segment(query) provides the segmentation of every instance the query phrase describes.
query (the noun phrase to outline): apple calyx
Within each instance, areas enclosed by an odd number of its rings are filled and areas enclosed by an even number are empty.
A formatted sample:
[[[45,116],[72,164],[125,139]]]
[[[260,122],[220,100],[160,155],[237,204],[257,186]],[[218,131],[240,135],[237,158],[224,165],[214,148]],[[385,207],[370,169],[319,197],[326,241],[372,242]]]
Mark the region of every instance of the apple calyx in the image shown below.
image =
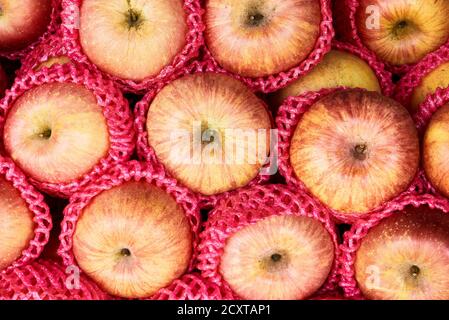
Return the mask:
[[[128,0],[127,1],[129,9],[128,10],[125,14],[125,21],[127,25],[129,30],[134,28],[135,29],[139,29],[139,28],[143,23],[143,18],[141,12],[137,11],[136,9],[132,7],[131,2],[132,1]]]
[[[287,267],[288,265],[288,261],[287,254],[285,253],[279,252],[275,252],[270,255],[262,260],[262,264],[263,268],[269,272],[273,273],[281,271]]]
[[[245,25],[248,27],[258,27],[262,25],[266,22],[265,16],[257,10],[254,10],[249,13],[248,13],[247,17],[245,21]]]
[[[124,257],[128,257],[131,256],[131,251],[127,248],[122,248],[120,251],[120,256]]]
[[[38,133],[38,137],[43,140],[49,140],[51,138],[52,134],[52,130],[50,128],[46,128],[44,129]]]
[[[360,143],[355,146],[352,151],[352,154],[355,159],[362,161],[366,159],[367,158],[368,148],[367,144],[365,143]]]
[[[413,279],[417,279],[421,271],[419,267],[415,265],[412,265],[409,270],[410,271],[410,275],[411,275]]]
[[[403,19],[403,20],[398,21],[393,27],[392,31],[393,35],[396,39],[401,39],[409,35],[416,29],[414,24],[411,22],[407,20]]]

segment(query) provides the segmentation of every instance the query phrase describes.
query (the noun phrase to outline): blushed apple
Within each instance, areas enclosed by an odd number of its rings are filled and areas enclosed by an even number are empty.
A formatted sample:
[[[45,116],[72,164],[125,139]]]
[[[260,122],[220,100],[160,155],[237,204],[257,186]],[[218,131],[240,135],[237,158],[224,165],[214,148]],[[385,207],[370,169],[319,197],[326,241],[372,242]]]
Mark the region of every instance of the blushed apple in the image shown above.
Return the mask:
[[[146,125],[149,143],[170,174],[193,191],[206,195],[213,195],[245,186],[258,175],[265,162],[269,152],[271,120],[265,104],[241,82],[227,75],[210,73],[185,76],[168,84],[155,97],[148,112]]]
[[[334,246],[329,233],[320,222],[309,217],[299,216],[272,216],[244,227],[233,234],[227,240],[220,263],[220,273],[233,290],[240,298],[261,300],[272,299],[304,299],[315,293],[324,283],[328,276],[333,263],[334,253]]]
[[[23,49],[37,40],[40,36],[44,34],[51,20],[52,4],[52,0],[0,0],[0,50],[5,52]]]
[[[83,211],[77,223],[73,241],[73,251],[77,262],[81,269],[106,291],[113,295],[129,298],[138,298],[149,297],[182,275],[188,267],[191,258],[193,247],[193,237],[190,226],[184,211],[171,196],[159,188],[143,181],[139,182],[132,181],[103,192],[96,196]]]
[[[408,208],[402,212],[398,212],[383,220],[376,226],[369,230],[368,234],[363,238],[360,247],[356,252],[355,271],[356,280],[365,297],[372,299],[395,300],[433,300],[440,299],[449,300],[449,280],[448,276],[449,270],[449,214],[423,206],[418,208]]]
[[[300,64],[313,50],[320,33],[321,13],[321,8],[319,0],[230,0],[206,0],[205,5],[205,21],[206,27],[205,34],[207,46],[218,63],[226,69],[244,76],[255,77],[265,76],[285,71]]]
[[[286,87],[280,90],[273,95],[273,102],[279,106],[288,96],[297,96],[309,91],[318,91],[324,88],[346,87],[359,88],[364,88],[371,91],[381,92],[379,81],[374,71],[365,61],[353,54],[340,50],[334,49],[324,56],[323,60],[311,71],[306,75],[293,82]]]
[[[68,183],[80,178],[85,174],[91,171],[100,160],[107,155],[109,148],[109,134],[105,118],[94,94],[82,85],[70,83],[49,83],[38,86],[27,91],[15,101],[6,118],[3,136],[6,151],[17,164],[31,177],[39,182],[52,183]]]
[[[432,116],[425,132],[423,143],[423,165],[426,175],[429,180],[437,190],[447,196],[449,195],[449,185],[448,181],[449,173],[449,167],[447,163],[447,157],[449,154],[448,141],[449,143],[449,104],[446,104],[439,108]]]
[[[449,2],[445,0],[405,0],[401,1],[381,0],[360,0],[356,15],[356,23],[362,42],[382,60],[396,66],[416,63],[429,53],[436,50],[442,45],[448,41],[449,35]]]
[[[0,177],[0,258],[0,270],[4,269],[10,265],[22,255],[22,251],[26,249],[34,236],[34,228],[33,215],[26,203],[21,196],[20,192],[14,188],[11,182],[7,181],[4,177]]]
[[[89,59],[103,71],[120,78],[137,81],[157,75],[164,67],[172,63],[176,55],[180,53],[186,44],[186,38],[188,29],[182,0],[84,0],[81,5],[80,16],[80,28],[79,32],[82,49]]]
[[[419,163],[419,144],[417,131],[407,110],[397,102],[376,92],[364,91],[360,89],[351,89],[331,93],[314,104],[304,113],[295,130],[290,147],[290,161],[296,176],[318,198],[332,209],[348,214],[367,213],[403,192],[409,187],[417,172]]]

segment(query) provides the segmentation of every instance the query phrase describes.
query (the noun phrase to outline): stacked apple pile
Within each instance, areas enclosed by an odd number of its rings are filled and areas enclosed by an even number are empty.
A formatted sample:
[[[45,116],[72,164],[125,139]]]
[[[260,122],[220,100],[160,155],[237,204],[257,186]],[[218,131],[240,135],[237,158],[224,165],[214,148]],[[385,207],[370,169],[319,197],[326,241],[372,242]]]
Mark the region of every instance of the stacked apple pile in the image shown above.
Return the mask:
[[[449,299],[449,124],[449,2],[445,0],[69,0],[0,0],[0,295],[2,299]]]

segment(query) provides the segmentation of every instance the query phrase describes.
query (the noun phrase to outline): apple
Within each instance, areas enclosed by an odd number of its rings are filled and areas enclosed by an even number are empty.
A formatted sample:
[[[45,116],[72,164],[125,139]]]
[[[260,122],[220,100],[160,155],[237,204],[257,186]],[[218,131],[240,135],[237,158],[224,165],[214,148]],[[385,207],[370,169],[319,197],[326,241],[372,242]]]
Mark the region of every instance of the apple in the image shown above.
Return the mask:
[[[356,252],[356,258],[354,267],[356,279],[361,291],[366,298],[373,299],[395,300],[400,299],[406,300],[449,299],[449,230],[449,215],[436,209],[431,209],[425,205],[417,208],[409,207],[386,218],[369,230],[366,236],[362,238],[360,247]]]
[[[96,196],[83,210],[76,224],[76,228],[73,238],[73,253],[79,267],[103,289],[113,295],[128,298],[138,298],[149,297],[181,276],[187,270],[192,256],[193,246],[193,236],[190,225],[185,212],[170,195],[158,187],[143,181],[131,181],[103,192]]]
[[[53,65],[57,65],[57,64],[61,65],[72,62],[71,61],[71,60],[68,56],[64,55],[60,55],[62,56],[58,56],[50,57],[46,60],[37,65],[34,69],[35,71],[39,71],[45,67],[48,68],[52,67]]]
[[[226,241],[220,263],[220,272],[225,280],[236,294],[243,299],[269,300],[276,299],[304,299],[315,293],[322,286],[329,275],[334,260],[334,246],[330,234],[320,222],[310,217],[285,215],[280,217],[275,215],[264,218],[255,223],[247,225],[230,236]]]
[[[205,5],[205,37],[207,46],[213,56],[221,66],[230,71],[248,77],[260,77],[280,73],[300,64],[313,50],[320,33],[321,13],[320,0],[206,0]]]
[[[447,145],[449,141],[449,136],[447,132],[449,125],[449,104],[445,104],[436,111],[432,116],[425,132],[423,143],[423,165],[426,176],[432,184],[438,191],[447,196],[449,195],[449,184],[447,180],[449,173],[449,167],[447,164],[447,155],[449,151]]]
[[[52,0],[0,0],[0,51],[8,52],[23,49],[39,39],[39,37],[45,33],[51,20],[52,4]]]
[[[325,96],[314,104],[302,115],[292,137],[290,147],[290,162],[295,175],[312,194],[332,209],[349,216],[367,213],[407,190],[417,173],[419,162],[419,144],[417,131],[407,110],[397,102],[376,92],[371,92],[360,89],[339,90]]]
[[[9,80],[7,75],[3,67],[0,64],[0,98],[2,98],[4,96],[5,92],[9,86]]]
[[[232,190],[246,185],[258,175],[265,162],[269,152],[271,119],[264,103],[241,82],[227,75],[211,73],[199,73],[192,75],[186,75],[168,84],[156,95],[149,108],[146,125],[149,145],[153,148],[159,160],[173,177],[195,192],[208,196]]]
[[[8,181],[4,177],[0,177],[0,244],[0,270],[4,269],[9,266],[22,255],[23,250],[27,249],[34,236],[34,224],[33,220],[34,216],[30,209],[18,190]]]
[[[436,50],[442,45],[448,41],[449,35],[449,2],[445,0],[405,0],[401,1],[381,0],[359,0],[355,19],[356,26],[362,43],[371,50],[382,60],[392,65],[397,66],[416,63],[429,53]]]
[[[47,83],[35,87],[27,91],[14,102],[6,116],[3,137],[6,152],[32,179],[45,183],[69,183],[81,177],[92,170],[95,165],[109,152],[109,134],[106,120],[94,94],[82,85],[71,83]]]
[[[80,10],[80,27],[79,32],[81,47],[91,62],[98,66],[102,71],[122,79],[140,81],[158,74],[163,68],[172,63],[176,55],[180,53],[186,44],[186,37],[188,30],[185,13],[182,0],[83,0]]]
[[[425,98],[429,95],[434,93],[439,88],[445,88],[449,87],[449,62],[444,62],[424,76],[421,80],[418,86],[413,89],[410,102],[410,106],[412,113],[416,113],[420,104],[424,102]]]
[[[346,87],[359,88],[364,88],[371,91],[381,92],[381,87],[376,74],[366,61],[351,53],[336,49],[334,49],[325,55],[322,61],[306,75],[291,83],[286,87],[278,91],[272,96],[272,100],[276,105],[280,105],[288,96],[297,96],[303,94],[308,91],[318,91],[324,88]]]

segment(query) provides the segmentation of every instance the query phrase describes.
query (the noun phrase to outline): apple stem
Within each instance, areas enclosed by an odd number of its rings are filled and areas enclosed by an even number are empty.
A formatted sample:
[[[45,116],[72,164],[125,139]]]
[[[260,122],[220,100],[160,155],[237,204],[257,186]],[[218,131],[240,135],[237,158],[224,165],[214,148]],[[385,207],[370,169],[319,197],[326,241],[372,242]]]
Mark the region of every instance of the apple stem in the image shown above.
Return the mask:
[[[120,255],[126,257],[127,257],[131,256],[131,252],[130,251],[128,248],[123,248],[122,250],[121,248]]]
[[[50,129],[45,129],[45,130],[38,134],[39,138],[48,140],[48,138],[49,140],[52,134],[52,130]]]

